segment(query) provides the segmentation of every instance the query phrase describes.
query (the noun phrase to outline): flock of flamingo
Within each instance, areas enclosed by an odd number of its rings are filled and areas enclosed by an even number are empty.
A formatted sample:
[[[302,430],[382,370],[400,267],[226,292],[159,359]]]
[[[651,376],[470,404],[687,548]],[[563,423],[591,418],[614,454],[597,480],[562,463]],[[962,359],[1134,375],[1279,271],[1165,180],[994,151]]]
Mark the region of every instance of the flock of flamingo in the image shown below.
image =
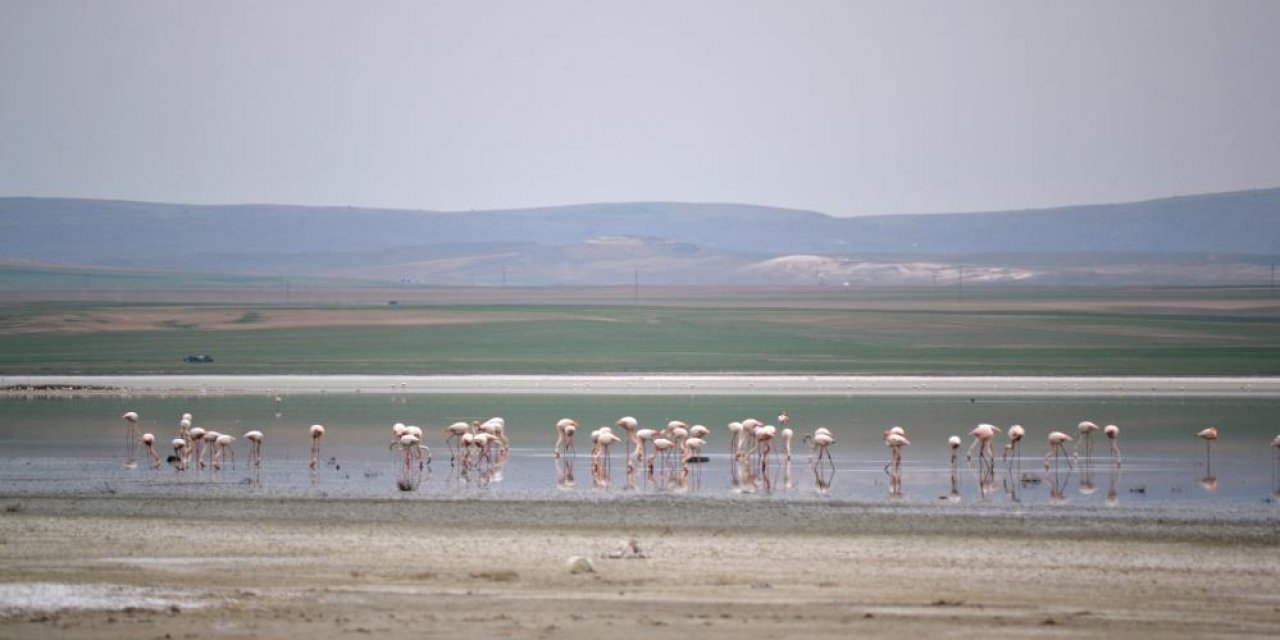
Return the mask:
[[[657,488],[687,489],[701,486],[701,464],[709,459],[702,453],[712,433],[707,426],[671,419],[662,429],[642,427],[636,417],[626,416],[590,432],[590,462],[593,485],[605,489],[611,484],[612,462],[611,447],[625,439],[612,429],[621,428],[630,447],[626,454],[627,488],[636,488],[639,476]],[[770,470],[779,456],[783,457],[786,487],[795,487],[790,471],[795,433],[790,426],[791,418],[784,412],[777,417],[780,428],[753,418],[727,423],[732,487],[739,492],[768,491],[773,477]],[[462,479],[499,480],[511,450],[503,417],[457,422],[442,429],[453,469]],[[180,472],[191,468],[220,470],[226,460],[234,464],[234,436],[192,426],[192,413],[182,414],[167,462]],[[1092,464],[1094,434],[1100,431],[1108,438],[1111,464],[1121,467],[1120,427],[1084,421],[1077,424],[1078,438],[1057,429],[1047,434],[1048,450],[1043,459],[1046,473],[1064,463],[1073,470],[1083,448],[1086,464]],[[992,424],[980,424],[969,432],[973,439],[964,459],[970,463],[977,451],[980,484],[995,483],[995,440],[1002,431],[1007,437],[1000,460],[1018,459],[1026,430],[1019,424],[1004,430]],[[433,458],[420,427],[394,423],[390,447],[403,455],[397,486],[402,490],[414,490]],[[819,491],[827,490],[835,467],[829,449],[836,441],[832,431],[823,426],[801,436]],[[574,485],[575,436],[580,426],[576,419],[564,418],[555,423],[556,439],[553,451],[559,487]],[[144,446],[154,469],[163,465],[153,433],[140,433],[138,412],[128,411],[121,418],[126,423],[127,467],[136,467],[138,447]],[[911,444],[905,429],[895,425],[883,432],[883,443],[891,452],[885,468],[892,495],[901,495],[903,449]],[[1211,465],[1211,445],[1219,436],[1217,427],[1208,427],[1194,434],[1205,442],[1206,489],[1216,484]],[[262,466],[263,431],[251,430],[242,435],[249,444],[249,465],[256,470]],[[311,440],[310,470],[318,471],[325,426],[317,424],[308,427]],[[957,494],[957,467],[961,436],[948,437],[953,496]],[[1280,434],[1272,442],[1280,467]],[[1069,454],[1067,444],[1075,443]]]

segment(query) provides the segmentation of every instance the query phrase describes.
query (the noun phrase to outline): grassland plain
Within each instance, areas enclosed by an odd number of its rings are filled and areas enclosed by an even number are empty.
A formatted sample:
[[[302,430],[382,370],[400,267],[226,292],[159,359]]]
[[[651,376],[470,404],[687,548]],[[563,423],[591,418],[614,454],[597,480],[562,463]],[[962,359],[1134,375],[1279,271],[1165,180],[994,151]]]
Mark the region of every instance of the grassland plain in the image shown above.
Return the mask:
[[[711,372],[797,374],[1044,375],[1280,375],[1280,302],[1263,289],[975,289],[959,301],[954,295],[919,289],[836,292],[825,290],[666,290],[642,301],[624,302],[616,290],[509,291],[504,304],[495,292],[431,290],[434,302],[388,304],[240,304],[232,291],[219,292],[226,300],[217,304],[15,301],[0,306],[0,373],[166,374],[495,373]],[[184,364],[184,354],[214,354],[213,364]]]

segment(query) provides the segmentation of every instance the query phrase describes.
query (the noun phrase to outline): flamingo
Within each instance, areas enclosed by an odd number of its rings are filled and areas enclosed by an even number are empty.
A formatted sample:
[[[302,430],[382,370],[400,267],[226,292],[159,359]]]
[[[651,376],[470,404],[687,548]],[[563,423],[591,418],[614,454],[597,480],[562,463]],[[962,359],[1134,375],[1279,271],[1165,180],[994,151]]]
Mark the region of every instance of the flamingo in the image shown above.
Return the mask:
[[[568,418],[563,418],[556,423],[557,435],[557,439],[554,451],[554,457],[559,458],[562,454],[567,455],[575,455],[574,441],[573,438],[579,425],[576,420]]]
[[[958,451],[962,444],[962,438],[957,435],[953,435],[948,438],[948,447],[950,451],[949,465],[950,475],[950,493],[945,498],[953,502],[960,500],[957,469]]]
[[[462,435],[471,431],[471,426],[468,422],[462,421],[457,421],[444,428],[444,432],[446,435],[446,444],[449,448],[451,453],[451,464],[455,461],[460,444],[460,440]]]
[[[647,443],[653,440],[658,435],[655,430],[647,428],[637,429],[634,434],[635,438],[634,442],[635,449],[632,455],[635,461],[641,466],[645,466],[645,462],[648,457],[647,449],[648,447]],[[649,469],[652,472],[652,465],[650,460]]]
[[[490,434],[495,441],[499,444],[501,455],[505,455],[509,448],[509,440],[505,434],[505,419],[501,417],[492,417],[484,423],[480,425],[480,429]]]
[[[594,445],[592,452],[593,470],[598,471],[598,479],[603,486],[608,484],[611,467],[610,445],[622,441],[607,425],[593,432]]]
[[[1212,477],[1211,466],[1211,443],[1217,439],[1219,434],[1216,427],[1211,426],[1198,432],[1196,435],[1205,441],[1206,451],[1207,477]]]
[[[787,427],[780,431],[783,442],[785,460],[789,462],[792,458],[792,441],[794,436],[794,432],[791,428]]]
[[[218,439],[222,434],[218,432],[210,430],[205,432],[203,438],[203,449],[208,451],[211,464],[216,451],[215,447]],[[198,460],[199,466],[202,470],[206,466],[203,460],[203,450],[200,460]]]
[[[891,434],[885,438],[885,445],[891,449],[891,463],[895,469],[900,468],[901,462],[901,448],[910,445],[910,442],[904,434]]]
[[[627,432],[627,441],[633,444],[637,450],[641,447],[636,436],[636,431],[639,427],[639,422],[634,416],[624,416],[615,421],[615,425]],[[624,448],[626,455],[628,473],[633,472],[636,466],[634,459],[629,451],[628,453]]]
[[[681,475],[681,484],[685,484],[689,478],[690,472],[689,466],[691,462],[695,457],[700,455],[705,442],[702,438],[691,436],[684,440],[682,449],[681,462],[682,466]],[[694,482],[695,486],[700,485],[701,475],[701,466],[699,465],[694,473]]]
[[[974,428],[970,433],[975,438],[966,455],[966,463],[972,459],[972,453],[975,446],[979,447],[979,458],[980,462],[985,458],[989,467],[994,464],[994,454],[993,447],[991,443],[995,435],[1001,432],[1000,428],[993,425],[983,423]]]
[[[689,433],[688,426],[685,422],[677,420],[668,421],[667,427],[664,432],[664,435],[673,441],[678,448],[682,448],[683,441],[689,437]]]
[[[885,441],[886,446],[891,449],[891,463],[885,467],[890,477],[890,493],[894,496],[901,496],[901,448],[911,445],[905,434],[895,433],[891,433],[886,436]]]
[[[1003,450],[1002,460],[1005,459],[1012,453],[1016,459],[1018,455],[1020,441],[1025,435],[1025,429],[1020,425],[1011,425],[1007,431],[1008,441]]]
[[[226,434],[219,434],[215,441],[217,448],[212,464],[214,470],[219,470],[221,467],[221,462],[224,456],[229,454],[232,465],[234,466],[234,448],[229,448],[234,443],[235,438]]]
[[[755,427],[754,432],[755,445],[752,450],[759,456],[759,464],[762,475],[767,474],[768,458],[772,451],[772,443],[774,438],[777,434],[777,428],[772,425],[764,425]]]
[[[1120,430],[1118,426],[1112,424],[1104,427],[1103,431],[1109,441],[1109,446],[1113,461],[1113,463],[1117,465],[1121,464],[1122,458],[1120,449],[1118,445],[1118,437]]]
[[[126,440],[127,458],[125,464],[126,468],[133,468],[137,466],[136,457],[136,450],[141,434],[138,425],[139,417],[137,412],[129,411],[122,414],[121,419],[126,423]]]
[[[188,431],[187,436],[189,440],[188,446],[184,450],[184,468],[188,465],[191,457],[194,453],[198,465],[203,456],[203,438],[206,432],[202,427],[193,427]]]
[[[320,454],[320,442],[325,433],[325,426],[318,424],[314,424],[308,429],[312,440],[311,453],[310,468],[314,471],[318,469],[318,465]]]
[[[811,436],[806,436],[806,440],[812,440],[812,449],[816,449],[818,453],[813,461],[812,467],[815,475],[815,487],[820,494],[825,495],[829,492],[836,470],[829,448],[835,441],[833,434],[828,429],[819,427]],[[825,473],[821,466],[821,462],[825,456],[829,466]]]
[[[415,457],[417,458],[419,471],[423,469],[425,465],[430,463],[432,458],[430,448],[422,442],[424,434],[422,428],[412,425],[405,427],[406,434],[413,436],[416,440],[413,445]]]
[[[397,448],[404,452],[404,461],[401,478],[398,480],[397,485],[401,490],[406,491],[410,490],[414,487],[412,463],[415,456],[415,451],[417,446],[420,442],[419,438],[406,430],[392,443],[391,448]]]
[[[757,439],[757,430],[765,425],[758,420],[753,418],[748,418],[741,422],[742,428],[738,438],[736,454],[738,457],[745,458],[750,456],[755,450],[758,444]]]
[[[668,471],[670,465],[669,461],[670,453],[676,446],[675,442],[670,439],[662,437],[657,437],[653,439],[654,451],[651,455],[648,462],[648,468],[651,473],[653,470],[655,457],[661,456],[661,474],[665,477]]]
[[[727,424],[727,427],[730,432],[730,439],[729,444],[731,458],[736,456],[743,431],[743,423],[734,421]]]
[[[171,459],[176,471],[181,471],[185,470],[186,466],[188,443],[185,439],[179,438],[174,438],[171,443],[174,453]]]
[[[161,462],[160,458],[154,447],[155,436],[150,433],[143,433],[141,439],[142,443],[144,444],[152,461],[154,469],[159,469]]]
[[[1078,424],[1078,430],[1081,438],[1077,442],[1072,455],[1074,459],[1078,459],[1079,450],[1081,445],[1085,446],[1086,459],[1091,458],[1093,449],[1093,434],[1101,429],[1098,425],[1089,421],[1083,421]]]
[[[263,432],[258,430],[252,430],[245,433],[243,437],[250,442],[250,458],[251,466],[256,468],[261,466],[262,455],[261,452],[262,441],[264,437]]]
[[[1045,457],[1045,469],[1047,472],[1050,468],[1050,458],[1053,457],[1055,465],[1059,456],[1065,456],[1064,444],[1075,440],[1069,435],[1060,431],[1052,431],[1048,436],[1049,450]],[[1068,456],[1067,460],[1069,467],[1072,467],[1072,461]]]

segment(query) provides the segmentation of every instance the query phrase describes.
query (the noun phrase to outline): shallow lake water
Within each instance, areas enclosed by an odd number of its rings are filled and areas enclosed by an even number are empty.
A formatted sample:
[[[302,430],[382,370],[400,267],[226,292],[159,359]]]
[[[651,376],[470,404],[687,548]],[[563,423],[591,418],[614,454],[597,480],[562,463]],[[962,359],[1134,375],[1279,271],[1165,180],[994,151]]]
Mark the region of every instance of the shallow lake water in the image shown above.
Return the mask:
[[[408,395],[319,394],[287,396],[278,403],[270,396],[6,397],[0,400],[0,492],[11,496],[77,494],[305,496],[390,498],[617,499],[635,495],[670,495],[674,503],[687,499],[840,500],[947,508],[1054,505],[1145,508],[1211,514],[1218,508],[1275,513],[1277,451],[1269,445],[1279,431],[1280,400],[1237,398],[1011,398],[791,396]],[[624,415],[634,415],[646,426],[663,426],[669,418],[710,427],[705,462],[686,485],[661,474],[638,473],[629,489],[623,443],[614,446],[608,486],[593,483],[587,433]],[[235,459],[220,471],[153,469],[141,449],[137,468],[126,468],[125,411],[139,412],[141,430],[155,434],[160,455],[166,458],[182,412],[194,413],[194,425],[236,436]],[[797,435],[790,465],[782,457],[770,458],[766,470],[738,483],[730,461],[728,422],[753,416],[770,424],[785,410]],[[464,475],[451,463],[441,427],[458,420],[483,419],[503,415],[513,447],[507,462]],[[1081,420],[1121,426],[1122,465],[1113,465],[1105,435],[1095,434],[1093,457],[1082,454],[1072,468],[1065,458],[1045,472],[1046,434],[1053,429],[1075,434]],[[967,432],[982,421],[1000,426],[1022,424],[1028,431],[1018,458],[1000,461],[1005,436],[996,437],[996,461],[990,472],[963,458],[973,438]],[[421,425],[434,459],[408,492],[398,488],[404,457],[389,447],[394,422]],[[893,491],[882,432],[893,424],[905,427],[912,444],[904,449],[900,487]],[[581,425],[571,466],[552,458],[556,420],[573,416]],[[831,463],[814,468],[800,436],[824,425],[835,433]],[[250,469],[244,431],[264,431],[264,461],[260,471]],[[320,469],[311,473],[309,424],[325,424]],[[953,434],[964,439],[953,480],[946,439]],[[1209,454],[1196,432],[1212,424],[1222,432]]]

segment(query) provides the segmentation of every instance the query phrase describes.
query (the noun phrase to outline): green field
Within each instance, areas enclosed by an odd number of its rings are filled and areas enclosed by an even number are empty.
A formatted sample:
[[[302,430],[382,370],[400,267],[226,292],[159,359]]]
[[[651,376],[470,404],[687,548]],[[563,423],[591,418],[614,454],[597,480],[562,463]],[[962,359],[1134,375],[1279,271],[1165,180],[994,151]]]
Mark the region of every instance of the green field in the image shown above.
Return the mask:
[[[964,301],[931,290],[803,291],[754,291],[674,290],[627,305],[618,290],[526,291],[432,290],[430,302],[415,302],[411,291],[399,306],[347,304],[276,305],[235,303],[233,294],[215,304],[12,301],[0,306],[0,373],[172,374],[315,373],[486,373],[699,372],[820,374],[1033,375],[1280,375],[1280,307],[1265,289],[1114,290],[992,289],[969,292]],[[187,364],[181,357],[205,352],[217,358],[213,364]],[[506,295],[508,302],[447,304],[449,295],[462,301]]]

